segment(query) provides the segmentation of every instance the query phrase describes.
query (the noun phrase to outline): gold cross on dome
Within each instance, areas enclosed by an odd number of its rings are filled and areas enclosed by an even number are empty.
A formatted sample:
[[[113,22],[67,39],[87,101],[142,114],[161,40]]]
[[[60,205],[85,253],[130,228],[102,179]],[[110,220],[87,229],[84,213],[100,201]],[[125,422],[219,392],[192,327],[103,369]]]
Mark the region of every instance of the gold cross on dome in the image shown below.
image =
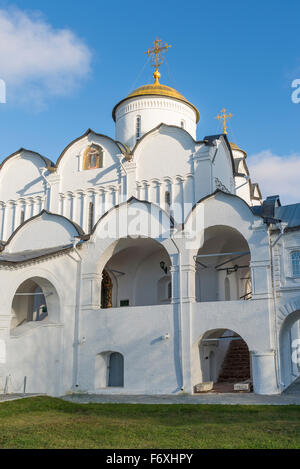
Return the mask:
[[[145,53],[146,54],[151,57],[152,61],[152,65],[155,69],[155,73],[154,71],[153,76],[155,79],[155,84],[159,83],[160,74],[158,70],[158,69],[163,62],[164,59],[162,55],[168,48],[173,47],[167,43],[163,43],[160,39],[156,38],[153,44],[153,47],[148,49]]]
[[[226,114],[226,110],[224,107],[221,111],[222,114],[220,116],[219,114],[215,117],[219,120],[222,119],[223,121],[223,133],[226,134],[227,134],[227,130],[226,119],[230,119],[232,117],[232,113]]]

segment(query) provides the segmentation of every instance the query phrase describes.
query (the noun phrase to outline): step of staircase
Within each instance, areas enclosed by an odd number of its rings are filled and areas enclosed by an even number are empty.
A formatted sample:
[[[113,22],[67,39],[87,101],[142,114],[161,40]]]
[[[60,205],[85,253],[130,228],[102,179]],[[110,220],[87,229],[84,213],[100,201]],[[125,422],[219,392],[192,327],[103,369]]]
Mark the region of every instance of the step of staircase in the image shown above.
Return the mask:
[[[222,383],[226,382],[231,383],[237,382],[244,381],[250,378],[250,357],[248,347],[246,343],[241,339],[239,340],[233,340],[231,341],[226,354],[221,370],[218,380],[218,383]]]

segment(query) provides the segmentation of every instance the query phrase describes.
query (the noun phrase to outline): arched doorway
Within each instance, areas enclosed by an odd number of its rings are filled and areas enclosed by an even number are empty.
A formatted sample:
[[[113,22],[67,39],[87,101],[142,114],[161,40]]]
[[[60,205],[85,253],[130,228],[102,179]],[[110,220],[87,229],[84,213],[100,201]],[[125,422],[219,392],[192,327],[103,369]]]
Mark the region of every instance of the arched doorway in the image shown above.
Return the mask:
[[[108,386],[111,387],[123,387],[124,385],[124,362],[123,355],[117,352],[112,352],[109,357],[109,365],[108,382]]]
[[[22,282],[16,291],[12,301],[12,306],[11,310],[12,314],[11,323],[11,331],[23,325],[29,323],[46,321],[57,322],[59,318],[60,308],[58,296],[55,287],[46,279],[38,277],[32,277]]]
[[[281,327],[279,339],[280,351],[281,379],[284,388],[288,387],[288,386],[300,376],[300,309],[290,314],[284,321]]]
[[[196,384],[212,381],[214,381],[213,390],[217,392],[233,392],[235,383],[250,383],[251,379],[250,354],[246,343],[241,336],[232,330],[220,329],[216,329],[207,332],[203,335],[198,345],[199,361],[199,372],[195,379],[199,381]]]
[[[118,352],[112,351],[107,351],[101,353],[96,356],[95,365],[95,390],[108,387],[124,387],[124,358],[122,354]]]
[[[242,234],[235,229],[228,226],[216,225],[206,229],[204,235],[204,243],[195,256],[196,272],[196,297],[197,301],[205,302],[212,301],[229,301],[243,299],[251,299],[251,294],[250,261],[250,252],[248,244]],[[244,293],[247,285],[247,294]]]
[[[167,252],[163,245],[151,238],[129,238],[122,238],[115,243],[110,257],[106,263],[102,272],[103,277],[101,291],[101,304],[103,308],[115,307],[138,306],[143,306],[161,304],[167,304],[171,302],[172,292],[170,268],[171,261]]]

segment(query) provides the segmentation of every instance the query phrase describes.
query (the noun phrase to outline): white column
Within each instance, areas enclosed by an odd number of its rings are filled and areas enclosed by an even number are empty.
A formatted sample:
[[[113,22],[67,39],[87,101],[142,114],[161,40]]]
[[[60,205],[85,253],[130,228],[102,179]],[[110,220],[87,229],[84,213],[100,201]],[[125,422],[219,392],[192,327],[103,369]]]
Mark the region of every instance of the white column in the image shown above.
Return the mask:
[[[149,201],[149,194],[150,184],[148,182],[144,182],[144,200]]]
[[[78,223],[84,231],[84,199],[85,197],[83,192],[80,192],[79,197],[79,208],[78,212],[79,212],[78,218],[79,222]]]
[[[60,207],[59,211],[60,215],[64,215],[65,209],[65,201],[66,199],[64,194],[60,194]]]
[[[88,233],[88,227],[89,209],[89,198],[87,194],[84,194],[83,207],[83,223],[82,227],[85,233]]]
[[[116,204],[116,191],[114,187],[113,186],[110,190],[111,196],[111,205],[113,208]]]
[[[159,184],[159,204],[162,209],[165,210],[165,196],[164,198],[165,192],[165,186],[163,182],[161,181]]]
[[[25,199],[24,202],[24,220],[26,220],[30,218],[30,201],[27,199]]]
[[[276,394],[280,393],[276,378],[275,359],[275,353],[272,349],[267,351],[251,351],[252,370],[253,384],[254,388],[254,392],[258,394]]]
[[[79,224],[79,198],[77,193],[75,193],[73,194],[72,203],[72,221],[73,221],[78,224]]]
[[[71,218],[71,208],[72,194],[68,192],[66,195],[64,207],[64,213],[63,215],[69,219]]]
[[[107,195],[108,193],[106,189],[103,189],[102,192],[102,215],[105,214],[108,209],[108,203],[107,199],[108,199]]]
[[[95,194],[95,223],[101,218],[102,214],[102,193],[100,190],[96,190],[98,191]]]
[[[23,198],[19,203],[19,208],[17,216],[17,225],[18,227],[21,223],[22,222],[24,222],[26,218],[26,202]],[[23,221],[21,219],[21,215],[22,211],[24,214]]]
[[[11,232],[12,233],[14,232],[17,226],[17,220],[16,216],[17,208],[17,204],[14,202],[12,202],[11,207],[11,212],[12,210],[11,217],[12,217]]]

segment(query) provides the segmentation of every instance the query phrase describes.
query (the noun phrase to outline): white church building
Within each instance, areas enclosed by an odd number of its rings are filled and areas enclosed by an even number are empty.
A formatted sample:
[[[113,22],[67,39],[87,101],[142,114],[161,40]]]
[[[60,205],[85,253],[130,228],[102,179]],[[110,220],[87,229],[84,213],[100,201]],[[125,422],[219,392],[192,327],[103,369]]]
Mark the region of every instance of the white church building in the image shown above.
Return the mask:
[[[155,68],[153,84],[140,87],[116,104],[112,113],[116,128],[115,139],[90,130],[69,144],[54,163],[41,154],[22,148],[6,158],[0,167],[0,392],[22,392],[61,395],[72,392],[135,394],[158,394],[193,393],[200,383],[214,383],[215,389],[229,389],[237,383],[253,383],[253,391],[259,394],[279,394],[299,376],[298,349],[300,309],[300,204],[282,206],[278,195],[262,199],[258,184],[251,181],[244,151],[228,141],[226,133],[196,139],[196,128],[200,118],[198,110],[178,91],[159,82],[158,66],[163,48],[156,40],[154,50]]]

